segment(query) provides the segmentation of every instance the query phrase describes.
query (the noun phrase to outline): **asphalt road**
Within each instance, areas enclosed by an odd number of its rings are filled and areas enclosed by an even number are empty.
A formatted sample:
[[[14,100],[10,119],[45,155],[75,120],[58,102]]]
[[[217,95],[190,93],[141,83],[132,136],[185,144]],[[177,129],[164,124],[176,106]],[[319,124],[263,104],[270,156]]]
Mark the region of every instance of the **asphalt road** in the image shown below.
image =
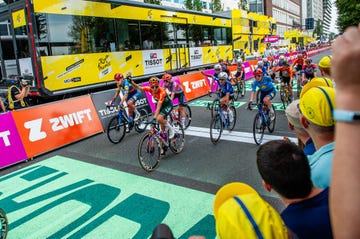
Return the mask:
[[[225,130],[220,142],[216,145],[212,144],[209,137],[210,113],[205,104],[212,101],[213,97],[207,96],[191,101],[192,119],[191,126],[185,131],[186,137],[186,144],[184,150],[180,154],[176,155],[169,150],[161,161],[157,169],[151,173],[147,173],[140,167],[137,156],[137,148],[141,135],[133,131],[126,135],[123,141],[116,145],[109,142],[105,133],[99,134],[70,145],[61,148],[35,158],[31,161],[18,164],[0,171],[0,177],[25,168],[54,156],[61,156],[127,173],[200,191],[213,194],[224,184],[235,181],[247,183],[253,187],[271,204],[280,211],[283,207],[276,194],[267,192],[262,186],[261,179],[256,167],[256,152],[259,146],[255,144],[252,134],[252,125],[256,110],[252,111],[246,110],[246,103],[249,99],[249,89],[244,98],[240,98],[236,103],[237,121],[234,130],[230,133]],[[278,109],[275,129],[273,133],[265,132],[265,140],[280,139],[284,136],[288,136],[295,141],[294,134],[289,131],[284,110]],[[323,56],[331,53],[325,52],[311,58],[316,64]],[[280,103],[278,93],[273,102]]]

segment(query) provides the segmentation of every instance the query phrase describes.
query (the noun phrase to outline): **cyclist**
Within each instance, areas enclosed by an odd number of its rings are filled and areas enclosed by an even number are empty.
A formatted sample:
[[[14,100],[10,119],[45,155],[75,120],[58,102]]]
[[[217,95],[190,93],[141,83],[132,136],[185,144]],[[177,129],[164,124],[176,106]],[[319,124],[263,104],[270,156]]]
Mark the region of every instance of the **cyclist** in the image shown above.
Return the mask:
[[[147,92],[149,92],[152,96],[157,102],[156,107],[156,109],[154,113],[154,118],[160,125],[161,130],[161,134],[163,138],[166,138],[166,128],[170,129],[169,130],[169,138],[173,138],[175,134],[174,129],[166,119],[168,114],[169,115],[173,108],[173,106],[172,102],[170,98],[167,94],[165,89],[159,86],[159,79],[156,77],[151,77],[149,80],[149,85],[151,86],[140,86],[131,80],[131,85],[137,89]]]
[[[259,88],[261,92],[260,97],[260,102],[264,102],[268,107],[270,111],[269,115],[271,120],[274,120],[275,116],[274,110],[272,106],[271,100],[274,98],[276,94],[276,90],[274,86],[273,82],[277,83],[277,79],[273,80],[269,77],[263,75],[263,71],[260,69],[255,69],[254,74],[255,80],[253,84],[249,102],[247,108],[251,110],[251,105],[253,101],[256,91],[257,86]]]
[[[270,67],[270,63],[267,58],[264,58],[262,59],[263,63],[263,68],[262,68],[264,75],[270,76],[268,75],[270,75],[269,73]]]
[[[292,65],[292,68],[296,70],[296,72],[301,71],[303,66],[305,62],[302,54],[301,53],[297,55],[297,57],[294,61]]]
[[[210,78],[212,78],[212,81],[210,87],[209,92],[211,92],[211,90],[215,82],[215,81],[219,84],[218,80],[218,76],[219,74],[222,70],[222,66],[220,64],[216,64],[214,67],[215,72],[214,73],[213,75],[205,73],[204,71],[201,71],[202,74]]]
[[[281,66],[276,69],[276,73],[277,71],[281,72],[281,76],[280,78],[281,82],[280,84],[282,89],[284,89],[285,86],[288,87],[289,92],[292,92],[291,98],[290,101],[291,102],[294,96],[294,91],[293,93],[292,90],[292,82],[293,72],[289,65],[289,63],[288,61],[284,61],[282,66]]]
[[[180,84],[172,80],[172,75],[170,74],[164,74],[162,77],[162,81],[163,79],[165,89],[169,91],[171,100],[173,100],[177,98],[179,102],[179,106],[178,110],[180,114],[181,118],[181,123],[183,126],[183,128],[185,128],[185,124],[186,116],[185,109],[184,111],[185,101],[184,103],[185,97],[184,92]]]
[[[120,105],[123,105],[125,101],[126,101],[128,108],[129,117],[130,123],[130,130],[133,125],[134,120],[136,120],[140,117],[140,113],[136,110],[136,101],[140,96],[141,92],[134,88],[129,81],[130,77],[131,77],[131,73],[127,73],[127,79],[124,79],[124,77],[121,73],[117,73],[114,75],[114,79],[116,83],[117,87],[117,89],[113,98],[112,97],[111,105],[113,105],[115,100],[116,100],[119,95],[121,90],[123,91],[123,96],[120,101]]]
[[[245,68],[243,64],[242,65],[243,61],[241,59],[237,59],[237,71],[234,76],[235,76],[236,80],[242,85],[242,89],[241,96],[243,97],[245,93]]]
[[[229,80],[228,81],[229,78],[226,72],[220,72],[218,78],[219,82],[220,96],[220,106],[223,108],[221,108],[225,113],[230,112],[232,113],[232,111],[228,111],[228,108],[229,102],[233,97],[233,87]],[[233,115],[230,114],[229,117],[230,122],[234,121],[233,120]]]
[[[307,83],[310,80],[315,77],[317,77],[316,70],[316,64],[312,63],[312,62],[311,58],[307,58],[306,60],[305,58],[305,64],[303,65],[302,72],[302,83],[303,85]]]

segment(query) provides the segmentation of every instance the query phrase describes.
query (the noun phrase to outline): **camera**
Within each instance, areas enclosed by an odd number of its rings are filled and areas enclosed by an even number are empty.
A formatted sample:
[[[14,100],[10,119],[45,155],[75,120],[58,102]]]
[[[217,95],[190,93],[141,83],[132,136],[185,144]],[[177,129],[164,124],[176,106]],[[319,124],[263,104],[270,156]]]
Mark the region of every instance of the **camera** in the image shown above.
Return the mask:
[[[34,80],[32,76],[25,76],[20,78],[21,82],[22,85],[25,86],[32,86],[33,82],[33,80]]]

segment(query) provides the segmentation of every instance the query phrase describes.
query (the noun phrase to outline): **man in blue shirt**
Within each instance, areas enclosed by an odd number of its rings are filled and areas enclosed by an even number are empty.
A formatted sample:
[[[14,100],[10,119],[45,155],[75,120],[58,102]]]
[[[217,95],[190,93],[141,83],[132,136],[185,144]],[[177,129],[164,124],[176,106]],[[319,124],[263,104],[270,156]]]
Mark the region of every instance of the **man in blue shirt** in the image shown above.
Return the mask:
[[[251,108],[251,105],[253,101],[255,94],[257,88],[259,88],[261,92],[260,97],[260,102],[264,102],[268,107],[270,111],[269,115],[271,120],[274,120],[275,116],[271,101],[275,96],[276,94],[276,90],[274,86],[273,82],[277,83],[276,79],[274,80],[271,78],[263,75],[263,71],[259,68],[254,71],[254,74],[255,80],[252,87],[252,91],[250,96],[250,100],[248,104],[248,108]]]
[[[329,239],[333,238],[330,220],[328,199],[329,195],[329,188],[321,189],[314,187],[311,178],[310,166],[304,152],[297,146],[294,143],[282,140],[274,140],[261,145],[257,152],[257,164],[258,170],[263,180],[263,184],[266,190],[270,192],[273,189],[280,197],[286,206],[281,215],[287,227],[291,229],[300,239],[317,238],[324,238]]]

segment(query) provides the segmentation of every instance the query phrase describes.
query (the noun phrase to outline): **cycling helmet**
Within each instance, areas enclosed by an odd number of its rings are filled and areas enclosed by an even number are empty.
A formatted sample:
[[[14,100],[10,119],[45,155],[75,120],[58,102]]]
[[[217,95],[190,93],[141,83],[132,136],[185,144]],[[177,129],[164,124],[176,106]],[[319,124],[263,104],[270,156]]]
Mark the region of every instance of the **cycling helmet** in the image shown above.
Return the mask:
[[[159,79],[156,77],[151,77],[149,80],[149,82],[150,86],[157,85],[159,85]]]
[[[221,70],[222,68],[220,64],[216,64],[214,67],[215,70]]]
[[[242,64],[243,60],[242,62],[242,59],[238,59],[237,62],[238,64]]]
[[[289,61],[285,60],[283,61],[283,65],[285,65],[289,66],[289,64],[290,66]]]
[[[123,76],[121,73],[116,73],[114,76],[114,80],[118,81],[119,80],[124,77]]]
[[[279,58],[280,60],[284,60],[285,58],[284,54],[283,56],[282,54]]]
[[[325,56],[319,61],[318,66],[322,68],[330,68],[331,66],[331,58],[333,58],[329,55],[330,56]]]
[[[306,59],[305,60],[306,63],[311,63],[312,61],[312,59],[310,58],[308,58]]]
[[[170,74],[165,74],[162,76],[162,80],[171,80],[172,79],[172,75]]]
[[[219,81],[221,79],[228,79],[228,76],[226,72],[220,72],[218,76]]]
[[[262,69],[258,68],[254,71],[254,75],[262,75],[263,73]]]
[[[268,60],[267,58],[263,58],[262,60],[265,64]]]
[[[301,59],[303,58],[303,53],[302,55],[301,53],[296,56]]]

